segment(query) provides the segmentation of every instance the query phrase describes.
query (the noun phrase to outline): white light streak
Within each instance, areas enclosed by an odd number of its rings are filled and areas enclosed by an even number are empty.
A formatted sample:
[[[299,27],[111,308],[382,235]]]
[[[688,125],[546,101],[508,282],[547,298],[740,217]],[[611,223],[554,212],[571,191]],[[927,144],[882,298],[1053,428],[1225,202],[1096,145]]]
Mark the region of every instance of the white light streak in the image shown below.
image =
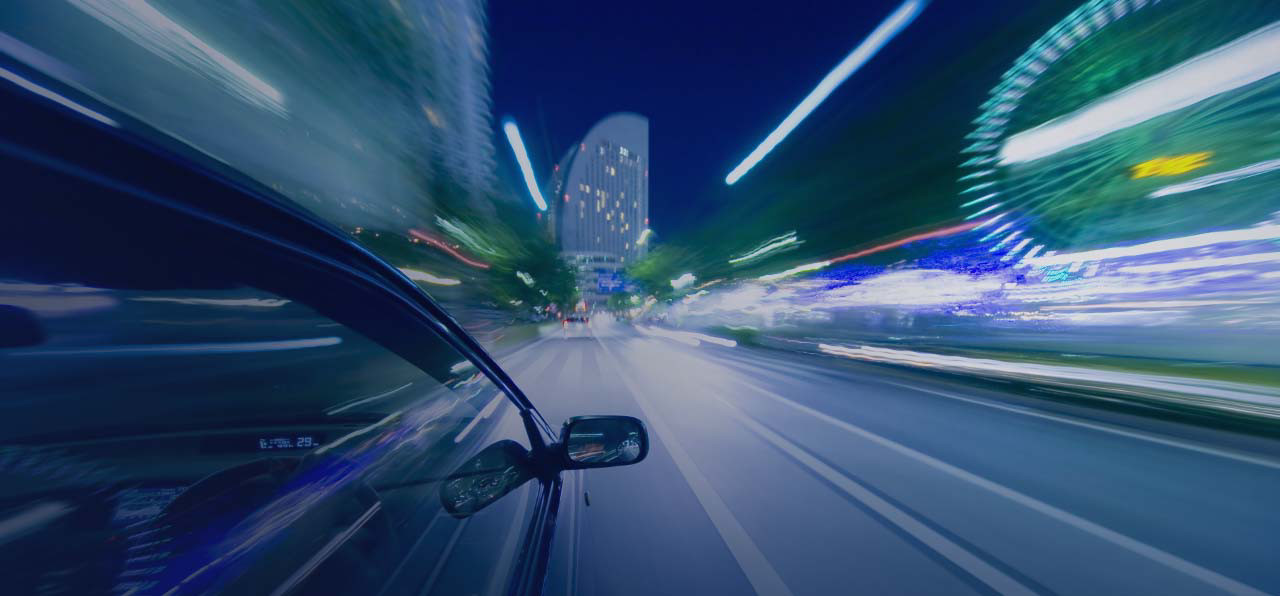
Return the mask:
[[[1280,72],[1280,23],[1274,23],[1214,50],[1197,56],[1163,72],[1138,82],[1078,110],[1009,137],[999,152],[1001,165],[1031,161],[1045,157],[1188,106],[1223,93],[1239,88]]]
[[[333,346],[343,343],[340,337],[322,337],[321,338],[269,341],[183,344],[123,345],[77,348],[60,348],[14,352],[9,352],[9,356],[73,356],[96,355],[110,356],[114,355],[125,356],[217,354],[251,353],[293,350]]]
[[[1158,264],[1129,266],[1118,268],[1119,273],[1141,274],[1160,273],[1193,269],[1210,268],[1248,264],[1280,261],[1280,252],[1266,253],[1226,257],[1197,259]]]
[[[512,148],[526,185],[534,202],[541,211],[546,211],[548,206],[537,184],[529,157],[517,126],[513,120],[506,120],[503,125],[503,130]]]
[[[768,282],[774,281],[800,273],[818,270],[826,267],[832,264],[830,260],[816,262],[802,265],[778,273],[761,276],[757,280]]]
[[[98,122],[117,128],[119,124],[110,118],[84,106],[62,95],[37,84],[6,69],[0,68],[0,77],[30,92],[52,101],[69,109]]]
[[[281,307],[291,302],[286,299],[273,299],[253,298],[231,299],[195,298],[163,297],[135,297],[128,300],[140,302],[163,302],[187,305],[207,306],[242,307],[251,307],[268,308]]]
[[[727,185],[732,185],[757,164],[789,134],[841,84],[876,54],[885,45],[916,18],[926,5],[926,0],[908,0],[892,13],[866,38],[829,73],[819,83],[785,119],[746,158],[727,175],[725,181]]]
[[[1163,187],[1149,194],[1148,198],[1158,198],[1188,192],[1232,182],[1278,170],[1280,170],[1280,158],[1257,163],[1237,169],[1204,176],[1186,182]]]
[[[741,256],[729,259],[729,264],[737,264],[757,259],[771,253],[790,246],[797,246],[803,242],[798,240],[794,230],[783,235],[770,240],[749,252]]]
[[[146,49],[171,63],[214,81],[247,102],[283,117],[287,115],[283,94],[244,67],[153,7],[144,0],[71,0],[73,5]]]
[[[1264,225],[1251,228],[1207,233],[1134,245],[1039,257],[1028,261],[1032,266],[1060,265],[1078,261],[1096,261],[1143,255],[1231,242],[1243,242],[1269,240],[1280,237],[1280,225]]]
[[[430,273],[413,269],[401,268],[400,271],[406,275],[409,279],[442,286],[453,286],[461,284],[460,280],[449,278],[440,277]]]

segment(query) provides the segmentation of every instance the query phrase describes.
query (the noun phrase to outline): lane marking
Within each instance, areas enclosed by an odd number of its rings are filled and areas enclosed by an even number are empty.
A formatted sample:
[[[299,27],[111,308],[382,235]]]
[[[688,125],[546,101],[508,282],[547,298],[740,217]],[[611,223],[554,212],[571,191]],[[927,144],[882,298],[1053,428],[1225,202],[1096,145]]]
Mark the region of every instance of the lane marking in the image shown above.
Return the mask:
[[[872,376],[871,382],[892,386],[970,403],[977,405],[1032,417],[1044,419],[1093,430],[1192,451],[1274,469],[1280,469],[1280,461],[1232,450],[1213,447],[1197,443],[1166,438],[1145,432],[1125,429],[1103,423],[1078,420],[1062,415],[1038,412],[1026,407],[1001,404],[981,399],[952,394],[941,391]],[[755,365],[744,362],[733,361],[723,363],[748,373],[759,374],[761,368],[768,368],[767,365]],[[794,382],[794,378],[780,378],[775,376],[773,380],[779,380],[784,383]],[[838,373],[842,371],[825,371]],[[775,369],[770,370],[783,374]]]
[[[743,384],[758,393],[935,469],[979,487],[1096,537],[1230,593],[1263,596],[1265,592],[1181,558],[1162,550],[1048,504],[901,444],[751,384]]]
[[[811,455],[800,447],[755,420],[724,400],[715,397],[730,410],[732,416],[754,433],[789,455],[891,523],[998,593],[1006,595],[1036,595],[1036,591],[1026,586],[944,536],[869,490],[856,481]]]
[[[646,403],[640,392],[624,370],[621,363],[604,342],[600,342],[601,347],[610,360],[619,377],[645,416],[647,424],[656,433],[737,563],[756,593],[761,596],[792,596],[791,591],[730,510],[678,441],[675,434]]]
[[[1062,423],[1178,448],[1275,469],[1280,469],[1280,463],[1263,457],[1187,442],[1164,438],[1139,431],[1128,430],[1104,424],[1073,419],[1058,415],[1033,411],[1023,407],[999,404],[987,401],[909,385],[895,382],[882,380],[881,383],[966,402],[991,408],[1043,419],[1052,420]]]

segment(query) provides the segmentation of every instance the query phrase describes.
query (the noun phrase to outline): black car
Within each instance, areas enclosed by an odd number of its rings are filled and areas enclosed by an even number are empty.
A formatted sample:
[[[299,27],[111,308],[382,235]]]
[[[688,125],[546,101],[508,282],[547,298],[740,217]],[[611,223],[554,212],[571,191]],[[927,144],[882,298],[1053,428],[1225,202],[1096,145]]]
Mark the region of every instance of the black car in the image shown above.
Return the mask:
[[[648,437],[639,419],[588,415],[554,430],[491,356],[417,285],[346,235],[219,162],[194,155],[148,126],[15,63],[2,63],[0,162],[7,193],[0,247],[0,561],[5,594],[331,594],[525,594],[573,592],[571,533],[556,533],[558,521],[575,516],[574,469],[639,463],[648,453]]]

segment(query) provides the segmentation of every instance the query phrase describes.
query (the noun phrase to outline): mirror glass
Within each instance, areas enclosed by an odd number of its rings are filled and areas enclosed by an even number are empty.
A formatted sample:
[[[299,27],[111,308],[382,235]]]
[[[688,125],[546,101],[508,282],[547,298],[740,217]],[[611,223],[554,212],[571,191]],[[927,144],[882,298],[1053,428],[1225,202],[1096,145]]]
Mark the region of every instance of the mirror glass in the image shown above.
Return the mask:
[[[529,453],[525,448],[515,441],[503,440],[487,447],[467,461],[448,477],[441,487],[441,500],[445,509],[455,518],[465,518],[486,507],[520,486],[533,477]]]
[[[647,454],[647,435],[641,422],[634,418],[622,416],[602,416],[577,418],[570,420],[564,434],[567,458],[573,463],[591,466],[609,466],[630,464],[640,461]]]

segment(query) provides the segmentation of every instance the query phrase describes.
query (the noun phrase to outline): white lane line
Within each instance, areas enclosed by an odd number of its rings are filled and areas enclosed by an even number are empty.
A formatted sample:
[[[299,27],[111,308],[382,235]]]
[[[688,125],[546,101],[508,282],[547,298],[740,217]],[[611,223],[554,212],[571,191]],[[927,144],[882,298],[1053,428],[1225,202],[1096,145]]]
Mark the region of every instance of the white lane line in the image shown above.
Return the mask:
[[[1080,517],[896,442],[751,384],[743,384],[760,394],[819,419],[942,472],[989,491],[1037,512],[1194,578],[1229,593],[1261,596],[1266,593],[1248,585],[1178,557],[1172,554]]]
[[[1280,470],[1280,462],[1239,452],[1165,438],[1141,432],[1123,429],[1100,423],[1089,422],[1052,414],[1038,412],[1025,408],[1000,404],[895,382],[880,380],[881,383],[961,401],[1009,412],[1058,422],[1173,447]]]
[[[730,411],[731,415],[750,430],[786,453],[828,481],[937,553],[998,593],[1006,595],[1034,595],[1036,592],[952,541],[864,487],[745,414],[736,407],[721,398],[717,397]]]
[[[498,406],[506,397],[504,393],[498,392],[486,405],[464,428],[454,439],[455,444],[460,443],[477,425],[480,421],[489,417],[496,410]]]
[[[1196,443],[1171,439],[1139,431],[1125,429],[1105,424],[1074,419],[1066,416],[1040,412],[1024,407],[1000,404],[982,399],[972,398],[904,383],[875,378],[873,382],[952,399],[1009,412],[1058,422],[1079,427],[1201,453],[1274,469],[1280,469],[1280,461],[1227,449],[1218,448]],[[762,368],[770,368],[766,365],[755,365],[737,361],[724,364],[752,374],[760,374]],[[783,383],[794,382],[794,377],[780,379]]]
[[[631,380],[618,359],[604,343],[600,342],[601,347],[643,413],[649,427],[653,429],[671,456],[686,481],[756,593],[761,596],[790,596],[792,593],[765,556],[759,549],[688,454],[677,440],[676,436],[646,403],[642,393]]]

